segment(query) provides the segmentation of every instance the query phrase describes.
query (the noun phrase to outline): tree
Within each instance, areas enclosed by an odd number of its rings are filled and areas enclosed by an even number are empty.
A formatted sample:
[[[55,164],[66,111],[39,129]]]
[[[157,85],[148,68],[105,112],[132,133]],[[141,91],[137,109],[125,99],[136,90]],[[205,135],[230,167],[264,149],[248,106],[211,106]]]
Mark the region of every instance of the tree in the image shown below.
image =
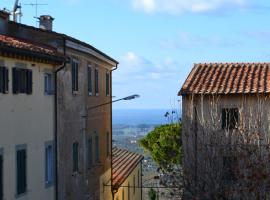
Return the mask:
[[[152,158],[159,166],[158,171],[161,175],[159,177],[161,184],[169,188],[169,192],[174,199],[179,199],[181,195],[181,190],[180,186],[182,157],[183,155],[182,151],[181,132],[181,124],[176,115],[177,115],[175,111],[170,112],[172,113],[167,112],[165,115],[171,123],[169,124],[158,126],[146,136],[138,142],[149,154],[150,154]]]
[[[154,191],[152,187],[148,193],[149,199],[150,200],[156,200],[157,197],[155,189]]]

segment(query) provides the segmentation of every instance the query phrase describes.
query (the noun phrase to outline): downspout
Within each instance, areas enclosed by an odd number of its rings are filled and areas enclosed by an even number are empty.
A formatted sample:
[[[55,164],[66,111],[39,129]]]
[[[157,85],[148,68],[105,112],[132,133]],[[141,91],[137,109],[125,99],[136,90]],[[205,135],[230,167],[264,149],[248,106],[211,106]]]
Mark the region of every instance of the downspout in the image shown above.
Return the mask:
[[[111,121],[111,186],[112,200],[114,200],[113,182],[112,177],[113,179],[113,170],[112,166],[113,168],[112,158],[113,142],[112,143],[113,139],[113,133],[112,122],[113,124],[112,120],[113,122],[112,115],[112,102],[110,105],[110,113],[111,117],[110,115]],[[112,100],[112,72],[116,70],[118,67],[118,62],[115,67],[110,71],[110,92],[111,102]]]
[[[54,144],[55,150],[55,200],[58,200],[58,140],[57,135],[58,137],[58,133],[57,122],[58,124],[57,116],[58,112],[57,114],[57,73],[66,67],[66,60],[65,60],[62,66],[59,67],[54,73],[55,76],[54,81],[55,92],[54,99],[54,111],[55,123],[54,128],[55,126],[54,136],[55,146]],[[64,58],[66,57],[66,40],[64,36],[63,40],[63,44]]]

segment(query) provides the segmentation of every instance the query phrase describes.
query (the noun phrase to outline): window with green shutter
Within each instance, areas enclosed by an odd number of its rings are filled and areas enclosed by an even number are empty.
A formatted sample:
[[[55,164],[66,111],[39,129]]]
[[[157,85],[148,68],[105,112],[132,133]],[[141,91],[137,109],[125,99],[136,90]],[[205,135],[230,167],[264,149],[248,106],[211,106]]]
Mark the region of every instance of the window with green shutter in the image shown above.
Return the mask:
[[[3,200],[3,155],[0,155],[0,200]]]
[[[106,74],[106,96],[109,96],[110,92],[110,75],[108,71]]]
[[[16,157],[17,165],[16,169],[17,175],[17,195],[18,195],[22,194],[26,192],[27,184],[27,174],[26,155],[26,149],[19,149],[21,150],[17,150],[16,155],[17,153]]]
[[[93,162],[92,153],[93,155],[92,150],[92,138],[91,136],[88,140],[88,143],[87,148],[88,146],[87,150],[88,148],[87,153],[87,159],[88,163],[87,161],[88,165],[87,163],[88,166],[86,167],[90,168],[91,168],[91,167],[93,163],[91,162]]]
[[[89,64],[87,68],[88,70],[88,95],[92,95],[93,91],[91,90],[93,90],[92,85],[92,68],[90,64]]]
[[[98,95],[99,93],[99,73],[97,68],[95,68],[95,94]]]
[[[76,141],[74,144],[73,142],[73,172],[78,172],[79,170],[79,165],[78,167],[79,159],[79,153],[78,151],[79,145]]]
[[[32,70],[28,69],[17,68],[13,68],[12,70],[12,74],[13,92],[14,94],[23,93],[28,94],[32,94],[32,84],[33,86]]]
[[[97,134],[95,137],[95,159],[96,163],[99,163],[100,162],[100,158],[98,157],[100,157],[99,150],[99,137]]]
[[[78,66],[79,64],[77,60],[76,59],[72,59],[72,91],[78,91]]]
[[[8,84],[9,80],[8,76],[9,72],[7,68],[5,67],[0,67],[0,93],[4,93],[2,94],[8,93]]]

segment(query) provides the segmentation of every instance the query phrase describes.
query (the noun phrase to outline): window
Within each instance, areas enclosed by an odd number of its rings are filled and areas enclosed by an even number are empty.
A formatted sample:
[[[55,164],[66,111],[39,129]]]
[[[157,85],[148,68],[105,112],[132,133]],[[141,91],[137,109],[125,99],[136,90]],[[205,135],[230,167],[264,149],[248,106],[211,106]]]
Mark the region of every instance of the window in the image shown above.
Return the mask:
[[[32,70],[28,69],[17,68],[13,68],[12,74],[13,80],[12,78],[13,84],[13,92],[14,94],[23,93],[28,94],[32,94]]]
[[[138,169],[137,177],[138,175],[137,182],[138,187],[140,187],[140,171]]]
[[[130,185],[128,181],[128,200],[130,200]]]
[[[3,200],[3,155],[1,149],[0,150],[0,200]]]
[[[99,136],[97,136],[99,135],[95,136],[95,161],[97,162],[101,161],[99,159],[100,154],[99,156]]]
[[[106,96],[109,96],[110,92],[110,75],[108,71],[106,74]]]
[[[133,194],[135,194],[135,188],[136,190],[135,184],[136,186],[136,179],[134,174],[133,179]]]
[[[44,87],[45,94],[50,95],[54,93],[54,85],[53,87],[54,83],[53,76],[51,73],[45,73],[44,76],[44,81],[45,89]]]
[[[95,94],[98,95],[99,93],[99,83],[98,85],[99,79],[98,81],[99,77],[98,70],[99,69],[95,68]]]
[[[26,152],[26,148],[22,147],[23,148],[18,148],[16,152],[16,166],[17,164],[16,170],[17,190],[17,195],[19,195],[25,193],[27,188],[27,167]]]
[[[226,109],[222,109],[222,129],[236,129],[239,122],[239,113],[238,108],[224,108]]]
[[[125,188],[123,188],[122,191],[122,200],[126,199],[125,198],[125,190],[124,192]]]
[[[110,154],[110,136],[108,131],[106,134],[106,148],[107,150],[106,152],[107,158]]]
[[[54,164],[53,163],[54,160],[53,155],[53,145],[51,144],[49,144],[45,146],[45,179],[46,185],[47,187],[51,185],[52,185],[53,181],[53,175],[54,177],[53,168]]]
[[[225,156],[224,158],[223,156],[223,180],[227,182],[234,181],[236,180],[236,176],[235,169],[237,166],[237,161],[236,157],[229,156]]]
[[[79,154],[78,149],[79,145],[76,141],[74,144],[73,142],[73,172],[78,172],[78,167],[79,169],[78,165],[79,161],[78,162],[79,157],[78,152]]]
[[[72,89],[73,93],[74,91],[78,91],[78,61],[74,59],[72,61]]]
[[[0,93],[8,93],[8,81],[9,83],[8,76],[9,72],[7,68],[5,67],[0,67]]]
[[[88,163],[87,161],[88,165],[87,163],[88,167],[89,168],[90,168],[92,164],[93,160],[92,155],[92,138],[91,136],[88,140],[88,148],[87,153],[88,151],[87,155]]]
[[[91,95],[92,95],[93,91],[91,90],[93,90],[92,85],[92,69],[91,65],[88,65],[88,69],[87,67],[88,71],[88,94]]]

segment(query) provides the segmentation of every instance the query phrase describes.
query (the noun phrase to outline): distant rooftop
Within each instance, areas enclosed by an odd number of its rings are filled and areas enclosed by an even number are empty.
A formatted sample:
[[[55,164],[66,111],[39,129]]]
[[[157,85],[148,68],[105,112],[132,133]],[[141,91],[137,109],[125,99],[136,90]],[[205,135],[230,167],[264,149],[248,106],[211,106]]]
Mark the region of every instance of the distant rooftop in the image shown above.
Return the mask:
[[[205,64],[195,64],[191,72],[184,83],[178,95],[195,94],[251,94],[266,93],[270,93],[270,63],[207,63]]]

